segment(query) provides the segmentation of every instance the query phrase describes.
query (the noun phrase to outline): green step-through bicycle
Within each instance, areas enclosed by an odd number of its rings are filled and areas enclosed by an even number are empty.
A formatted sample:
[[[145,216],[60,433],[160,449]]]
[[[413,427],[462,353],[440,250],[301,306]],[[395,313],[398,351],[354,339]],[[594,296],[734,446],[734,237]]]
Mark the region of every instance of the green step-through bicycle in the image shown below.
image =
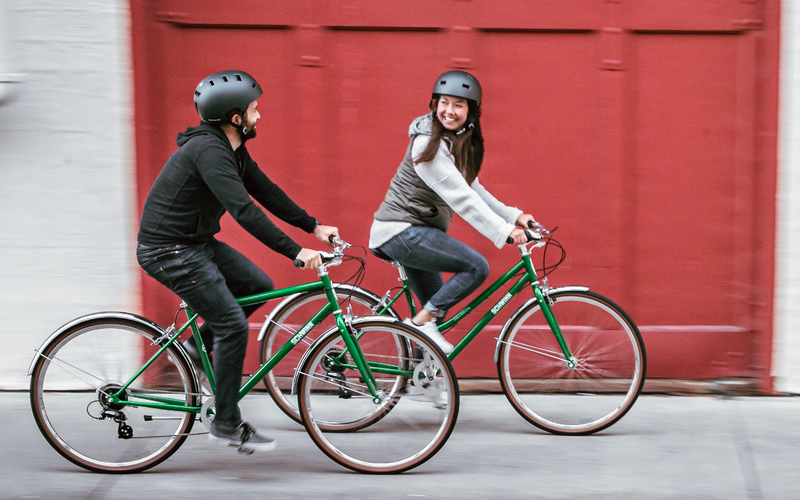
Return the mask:
[[[513,298],[525,290],[531,290],[534,294],[508,318],[497,337],[494,357],[502,389],[511,404],[521,416],[534,425],[551,433],[567,435],[587,435],[609,427],[623,417],[634,404],[644,385],[646,369],[646,352],[639,330],[628,314],[612,301],[582,286],[549,287],[547,277],[565,258],[563,247],[538,223],[528,230],[529,242],[519,246],[520,260],[468,304],[438,326],[441,333],[450,330],[507,284],[512,284],[457,344],[447,358],[454,360]],[[274,309],[265,322],[260,333],[262,359],[269,359],[280,346],[303,326],[305,317],[327,299],[319,291],[289,296]],[[380,297],[368,291],[349,285],[340,285],[335,289],[340,299],[348,299],[352,313],[362,316],[386,314],[397,317],[393,308],[404,296],[413,317],[417,311],[403,266],[384,255],[377,255],[398,269],[401,285]],[[263,381],[278,406],[291,418],[300,423],[301,417],[293,397],[293,373],[300,360],[286,356]],[[542,248],[542,278],[538,277],[531,255],[532,248]],[[545,258],[548,248],[558,252],[556,262],[548,265]],[[344,371],[346,381],[358,380],[357,374]],[[304,338],[303,342],[310,346],[315,339],[313,335]]]

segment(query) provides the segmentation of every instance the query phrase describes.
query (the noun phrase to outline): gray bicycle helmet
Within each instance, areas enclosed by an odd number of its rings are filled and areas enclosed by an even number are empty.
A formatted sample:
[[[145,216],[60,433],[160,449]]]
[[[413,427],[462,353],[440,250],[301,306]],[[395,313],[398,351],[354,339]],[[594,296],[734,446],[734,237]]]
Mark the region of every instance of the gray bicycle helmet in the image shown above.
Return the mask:
[[[480,106],[482,97],[482,90],[479,82],[474,76],[466,72],[457,70],[444,72],[436,81],[433,90],[433,95],[448,95],[473,100]]]
[[[236,70],[229,70],[213,74],[205,78],[197,85],[194,95],[194,101],[196,109],[202,120],[208,122],[223,122],[228,120],[227,113],[233,109],[246,110],[250,103],[258,99],[263,93],[261,88],[252,76],[245,72]]]

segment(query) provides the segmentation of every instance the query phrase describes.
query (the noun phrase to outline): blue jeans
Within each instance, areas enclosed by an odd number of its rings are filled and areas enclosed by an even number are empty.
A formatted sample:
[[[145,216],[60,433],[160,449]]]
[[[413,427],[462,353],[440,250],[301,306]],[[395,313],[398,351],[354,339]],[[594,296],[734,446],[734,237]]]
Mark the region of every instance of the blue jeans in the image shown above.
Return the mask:
[[[215,423],[228,426],[238,424],[241,420],[238,403],[249,329],[248,318],[261,304],[243,308],[235,301],[236,297],[273,290],[274,286],[270,277],[243,255],[225,243],[213,239],[212,242],[193,245],[179,244],[161,248],[148,247],[140,244],[137,248],[137,258],[140,265],[148,275],[154,278],[177,295],[205,321],[200,330],[206,344],[213,347],[213,368],[216,385],[215,404]]]
[[[478,288],[485,280],[489,273],[489,264],[485,257],[467,245],[446,234],[441,230],[425,226],[411,226],[379,247],[381,251],[404,266],[408,276],[411,288],[426,310],[442,319],[448,310]],[[443,282],[441,272],[455,273],[447,282]]]

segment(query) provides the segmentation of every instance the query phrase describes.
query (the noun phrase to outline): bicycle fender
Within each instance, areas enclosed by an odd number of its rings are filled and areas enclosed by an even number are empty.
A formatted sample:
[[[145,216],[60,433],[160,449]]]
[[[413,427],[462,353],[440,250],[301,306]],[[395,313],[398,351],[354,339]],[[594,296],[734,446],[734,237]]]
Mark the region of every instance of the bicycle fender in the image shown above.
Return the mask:
[[[316,343],[325,342],[332,336],[339,335],[338,327],[334,326],[325,332],[304,352],[297,369],[294,374],[292,384],[291,395],[293,396],[297,395],[299,386],[299,376],[301,371],[299,368],[305,364],[310,352],[313,350],[312,348]],[[401,323],[396,319],[392,317],[382,316],[367,316],[357,318],[352,321],[352,326],[356,327],[360,324],[366,322],[381,322],[389,324]]]
[[[494,363],[496,364],[499,359],[499,351],[509,327],[517,318],[520,314],[532,304],[537,303],[537,299],[533,297],[517,308],[505,323],[497,339],[494,356]],[[548,295],[555,295],[567,292],[585,292],[589,290],[589,287],[583,286],[562,286],[564,287],[551,288],[548,293]]]
[[[279,315],[286,306],[286,305],[300,296],[305,294],[307,292],[300,292],[286,297],[274,308],[266,318],[266,320],[261,327],[257,339],[258,343],[262,341],[265,335],[268,326],[272,324],[275,317]],[[335,290],[355,291],[360,292],[372,298],[377,302],[380,302],[381,298],[368,290],[352,285],[344,283],[334,283],[331,287]]]
[[[295,299],[304,293],[300,292],[286,297],[274,308],[266,318],[265,322],[261,326],[257,339],[258,343],[263,340],[267,327],[272,323],[273,319],[277,314],[280,311],[286,306],[286,304]]]
[[[162,335],[165,331],[162,327],[148,319],[138,315],[126,312],[112,311],[99,312],[81,316],[70,321],[59,328],[48,337],[35,352],[36,353],[30,364],[27,376],[31,376],[35,364],[43,351],[60,335],[65,331],[75,327],[82,323],[93,321],[100,319],[120,319],[133,322],[154,330]],[[184,352],[184,356],[188,359],[188,355]],[[182,351],[182,345],[178,348]],[[181,344],[177,341],[176,344]]]

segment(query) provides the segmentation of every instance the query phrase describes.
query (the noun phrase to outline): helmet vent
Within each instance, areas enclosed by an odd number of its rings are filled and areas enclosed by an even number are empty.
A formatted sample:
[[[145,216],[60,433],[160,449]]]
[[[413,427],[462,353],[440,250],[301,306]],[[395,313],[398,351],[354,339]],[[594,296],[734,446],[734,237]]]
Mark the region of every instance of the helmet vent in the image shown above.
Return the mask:
[[[196,90],[195,92],[195,96],[200,96],[201,94],[200,92]]]
[[[466,84],[462,84],[462,87],[469,90],[471,87],[471,86]]]
[[[241,75],[237,75],[239,74],[235,75],[236,80],[238,81],[242,81],[242,79]]]
[[[222,76],[222,78],[224,82],[228,82],[228,80],[227,76]]]
[[[215,84],[213,80],[209,80],[208,83],[212,86],[216,85]]]

